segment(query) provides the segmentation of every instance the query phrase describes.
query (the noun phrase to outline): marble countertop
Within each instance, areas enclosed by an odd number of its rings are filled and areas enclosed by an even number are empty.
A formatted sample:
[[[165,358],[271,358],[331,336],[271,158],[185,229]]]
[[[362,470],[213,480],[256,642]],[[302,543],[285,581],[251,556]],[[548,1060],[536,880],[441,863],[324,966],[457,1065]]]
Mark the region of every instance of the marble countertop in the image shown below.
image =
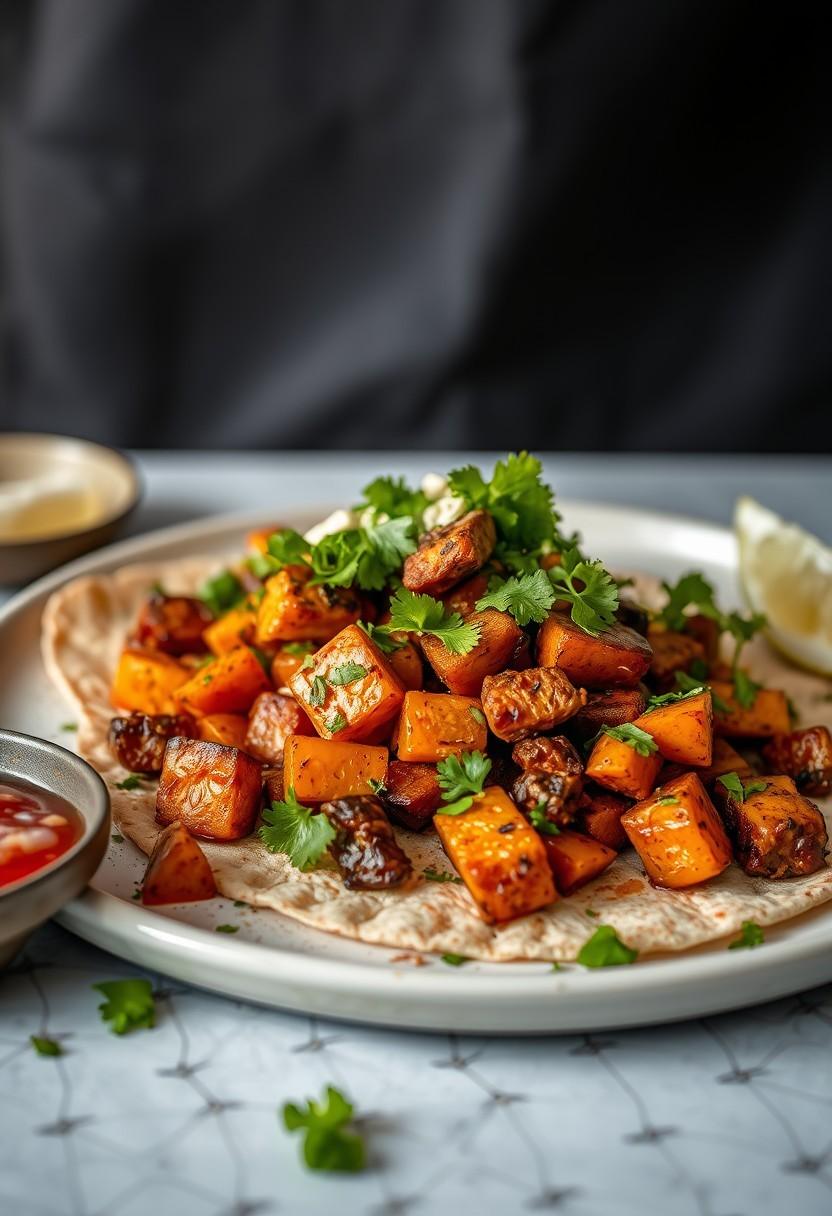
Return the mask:
[[[467,1207],[484,1215],[553,1210],[573,1216],[778,1216],[792,1208],[805,1216],[825,1216],[832,1208],[832,985],[751,1010],[672,1026],[598,1035],[511,1039],[416,1035],[319,1022],[226,1000],[151,974],[157,1001],[157,1026],[119,1038],[98,1017],[94,983],[144,973],[50,925],[37,932],[12,970],[0,978],[0,1212],[23,1216],[252,1216],[259,1213],[445,1214]],[[561,456],[545,463],[562,496],[661,507],[727,522],[738,487],[829,538],[831,462],[824,459]],[[377,468],[411,473],[448,464],[447,456],[146,454],[140,458],[148,495],[130,527],[135,532],[205,513],[267,506],[290,495],[298,502],[349,501]],[[318,1097],[329,1082],[353,1099],[369,1149],[369,1169],[356,1176],[310,1174],[300,1165],[298,1140],[284,1132],[278,1115],[283,1102]],[[45,1033],[62,1045],[60,1057],[37,1056],[28,1036]]]

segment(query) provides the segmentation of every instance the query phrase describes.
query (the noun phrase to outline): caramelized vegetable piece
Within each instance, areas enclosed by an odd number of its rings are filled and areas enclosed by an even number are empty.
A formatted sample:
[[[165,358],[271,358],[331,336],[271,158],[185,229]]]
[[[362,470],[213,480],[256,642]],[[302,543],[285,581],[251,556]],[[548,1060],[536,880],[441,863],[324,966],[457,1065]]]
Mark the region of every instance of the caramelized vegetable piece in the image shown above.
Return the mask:
[[[572,620],[568,611],[556,608],[541,625],[537,641],[537,660],[542,667],[559,667],[576,686],[602,688],[636,684],[648,670],[652,654],[651,648],[646,639],[634,630],[618,623],[594,637],[580,629]]]
[[[177,700],[184,709],[198,715],[209,715],[223,713],[246,713],[259,693],[271,689],[271,684],[259,660],[252,650],[244,646],[239,647],[221,655],[208,665],[199,669],[188,682],[177,690]]]
[[[621,597],[615,615],[616,619],[622,624],[632,629],[644,637],[647,636],[650,620],[649,613],[643,605],[633,600]]]
[[[488,512],[478,509],[469,512],[460,519],[423,537],[417,551],[405,559],[402,577],[403,584],[408,590],[437,596],[481,568],[490,556],[496,543],[496,532],[493,519]]]
[[[579,710],[570,724],[582,739],[589,738],[595,735],[605,726],[615,726],[634,721],[645,711],[646,699],[639,687],[630,689],[608,689],[588,693],[586,705]]]
[[[669,761],[696,767],[708,767],[712,760],[713,734],[713,722],[711,692],[707,691],[650,710],[637,720],[635,725],[651,734],[658,746],[660,753]]]
[[[193,737],[197,734],[195,720],[187,715],[151,715],[135,713],[128,717],[113,717],[109,729],[109,745],[116,759],[124,768],[136,773],[158,773],[161,769],[167,740],[174,736]]]
[[[701,663],[706,658],[703,644],[690,634],[667,630],[652,623],[647,634],[653,652],[650,668],[651,681],[662,690],[672,687],[675,683],[675,674],[677,670],[688,671],[692,663],[698,659]]]
[[[711,681],[711,687],[715,698],[725,703],[728,713],[719,708],[714,716],[714,730],[716,734],[729,737],[765,738],[778,734],[789,733],[791,724],[786,694],[780,690],[763,688],[758,691],[753,705],[746,709],[735,700],[732,683],[717,681]]]
[[[248,727],[248,720],[243,714],[227,714],[223,713],[204,716],[197,721],[197,737],[206,741],[244,749],[246,732]]]
[[[288,688],[291,677],[302,667],[308,656],[313,655],[317,647],[317,643],[291,643],[276,650],[271,663],[271,677],[276,689]]]
[[[822,797],[828,795],[832,789],[832,737],[825,726],[819,725],[785,734],[778,734],[763,748],[762,755],[772,771],[793,777],[798,790],[807,795]]]
[[[627,799],[599,789],[593,789],[585,792],[580,805],[580,823],[584,832],[589,836],[610,848],[619,851],[628,844],[628,838],[621,824],[622,815],[633,805]]]
[[[655,786],[662,763],[661,754],[657,751],[646,756],[642,755],[629,745],[606,734],[602,734],[594,745],[585,769],[586,777],[611,790],[635,799],[645,799]]]
[[[325,802],[320,809],[326,814],[336,831],[336,836],[329,849],[341,872],[345,886],[351,889],[385,889],[402,885],[412,877],[412,864],[397,842],[392,828],[377,798],[370,796],[352,796]]]
[[[239,749],[203,741],[174,737],[167,744],[156,800],[156,820],[162,824],[179,820],[195,835],[216,840],[235,840],[252,832],[261,801],[262,787],[260,763]]]
[[[816,805],[798,792],[792,779],[786,775],[765,778],[766,790],[747,794],[742,804],[719,783],[715,787],[715,796],[721,807],[726,825],[734,845],[737,861],[748,875],[777,879],[813,874],[824,866],[828,837],[824,819]]]
[[[176,713],[178,706],[172,694],[187,681],[189,676],[187,669],[171,657],[161,652],[126,648],[121,654],[114,676],[111,691],[111,702],[117,708],[154,715]]]
[[[221,655],[243,644],[249,645],[255,640],[256,612],[252,606],[240,606],[231,609],[208,625],[203,634],[205,644],[214,655]]]
[[[435,811],[442,803],[442,791],[439,785],[437,771],[434,765],[391,760],[388,765],[385,787],[380,794],[381,801],[392,819],[413,831],[421,831],[429,824]]]
[[[752,780],[755,774],[747,760],[724,739],[715,736],[713,742],[712,763],[706,768],[699,769],[697,773],[704,786],[710,789],[717,777],[735,771],[742,781]],[[683,765],[666,765],[661,775],[663,783],[681,775]]]
[[[513,761],[523,769],[535,769],[550,773],[574,777],[578,782],[583,776],[583,764],[573,744],[564,736],[553,737],[541,735],[531,737],[515,744],[511,753]]]
[[[643,863],[648,876],[658,885],[676,889],[698,884],[716,876],[726,868],[732,859],[731,846],[719,816],[697,775],[693,773],[687,773],[660,787],[650,798],[637,804],[622,816],[622,825]]]
[[[465,654],[455,654],[448,650],[440,639],[427,635],[421,641],[422,651],[436,674],[452,693],[469,696],[479,696],[484,678],[502,671],[507,667],[515,669],[528,666],[528,645],[526,636],[510,614],[491,608],[481,611],[466,616],[466,621],[479,627],[479,641],[472,650]]]
[[[156,592],[146,600],[141,609],[135,632],[136,641],[140,647],[164,652],[175,656],[203,653],[206,648],[202,633],[212,620],[210,611],[199,599],[183,596],[169,596]]]
[[[257,697],[250,711],[243,747],[248,753],[267,763],[282,762],[286,740],[293,735],[314,735],[314,728],[308,716],[293,698],[277,692],[264,692]]]
[[[303,567],[288,567],[266,580],[265,592],[258,609],[257,618],[256,641],[261,646],[280,641],[304,640],[327,641],[348,625],[357,621],[361,615],[361,602],[352,590],[310,583],[311,572]]]
[[[448,613],[458,612],[463,618],[475,612],[478,600],[485,596],[488,591],[489,576],[484,572],[479,572],[456,586],[441,597]]]
[[[408,691],[404,698],[397,735],[397,750],[400,761],[435,762],[449,755],[459,755],[464,751],[485,750],[488,730],[479,700],[448,694]]]
[[[280,802],[284,800],[285,796],[284,773],[283,763],[269,767],[263,771],[264,792],[266,803]]]
[[[200,846],[180,821],[175,821],[161,831],[158,836],[148,862],[141,889],[141,903],[146,906],[203,901],[214,898],[217,892],[211,868]]]
[[[490,787],[475,797],[471,809],[456,816],[436,814],[434,823],[446,852],[477,905],[481,916],[487,923],[502,923],[533,912],[556,900],[556,893],[542,838],[534,831],[503,790],[498,787]]]
[[[583,765],[572,744],[563,736],[553,738],[538,736],[515,744],[511,757],[523,770],[514,780],[511,792],[515,802],[527,811],[537,808],[544,810],[548,819],[561,826],[569,824],[575,815],[583,790]]]
[[[320,736],[329,739],[337,735],[340,741],[363,741],[378,737],[379,729],[397,716],[406,691],[380,649],[357,625],[349,625],[315,653],[310,666],[300,668],[290,680],[291,691],[306,711]]]
[[[576,689],[564,672],[555,667],[536,667],[520,672],[508,670],[484,679],[482,689],[482,706],[490,728],[497,737],[506,741],[516,741],[538,732],[550,730],[574,715],[587,702],[585,689]]]
[[[293,788],[300,803],[329,801],[373,792],[370,782],[377,786],[386,783],[388,756],[387,748],[360,744],[324,740],[316,737],[292,736],[286,742],[284,749],[284,784],[286,789]]]
[[[403,640],[403,635],[398,635],[398,640],[403,641],[402,645],[396,650],[385,656],[390,667],[398,677],[405,690],[417,690],[422,688],[424,675],[421,655],[413,643]]]
[[[567,831],[555,836],[544,836],[543,843],[558,892],[562,895],[569,895],[603,873],[617,858],[617,852],[592,837],[573,831]]]

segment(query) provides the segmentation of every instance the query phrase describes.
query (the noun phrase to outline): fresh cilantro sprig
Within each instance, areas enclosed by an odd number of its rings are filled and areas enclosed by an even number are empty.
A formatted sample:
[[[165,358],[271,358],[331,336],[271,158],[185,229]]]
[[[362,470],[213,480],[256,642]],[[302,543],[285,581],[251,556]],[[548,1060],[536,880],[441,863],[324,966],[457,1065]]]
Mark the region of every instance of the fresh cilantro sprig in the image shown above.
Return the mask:
[[[689,699],[706,691],[706,687],[702,684],[696,684],[687,689],[649,697],[644,712],[648,713],[665,706]]]
[[[664,581],[661,585],[667,596],[667,602],[655,618],[670,630],[677,632],[683,630],[687,619],[685,608],[694,607],[700,612],[707,615],[717,612],[714,597],[715,593],[713,587],[700,572],[690,572],[680,578],[676,584],[672,586]]]
[[[226,569],[204,582],[199,590],[198,595],[215,617],[219,617],[240,603],[245,598],[246,592],[241,582],[231,570]]]
[[[691,695],[700,691],[705,687],[711,692],[712,704],[715,713],[726,714],[730,712],[730,708],[724,700],[716,695],[712,687],[698,677],[702,674],[698,672],[695,678],[682,670],[676,670],[674,674],[677,687],[683,695]]]
[[[102,1020],[111,1023],[110,1028],[114,1034],[122,1035],[139,1028],[152,1028],[155,1024],[155,1003],[150,981],[144,979],[133,978],[123,980],[102,982],[92,985],[93,989],[103,994],[105,1001],[98,1007]]]
[[[381,590],[401,567],[403,560],[416,549],[414,519],[407,515],[364,527],[347,529],[325,536],[314,546],[297,533],[286,528],[269,536],[268,550],[278,569],[292,565],[307,566],[312,572],[311,583],[335,586],[357,586],[364,590]]]
[[[742,804],[747,796],[759,792],[764,792],[767,787],[767,782],[763,780],[752,780],[744,784],[735,770],[717,777],[717,780],[737,803]]]
[[[354,1108],[341,1092],[329,1085],[321,1103],[310,1099],[303,1108],[288,1102],[282,1108],[283,1123],[288,1132],[304,1131],[302,1154],[304,1163],[312,1171],[358,1172],[365,1167],[366,1157],[365,1145],[360,1135],[349,1127],[353,1120]]]
[[[604,726],[601,733],[605,734],[630,747],[639,755],[647,757],[659,750],[657,743],[649,733],[636,726],[631,721],[617,726]]]
[[[428,497],[420,490],[413,491],[401,477],[380,476],[363,488],[363,501],[355,508],[359,513],[370,507],[378,517],[383,514],[392,519],[407,517],[412,518],[421,529],[423,514],[428,504]]]
[[[728,949],[732,950],[744,948],[754,948],[764,943],[765,937],[763,930],[755,921],[747,920],[742,922],[741,927],[740,936],[729,944]]]
[[[466,654],[476,646],[480,635],[478,623],[465,622],[458,612],[448,612],[443,604],[429,595],[414,593],[401,586],[390,602],[390,620],[388,625],[377,628],[373,636],[375,641],[382,629],[388,634],[400,631],[412,632],[421,636],[427,634],[438,638],[452,654]]]
[[[394,639],[387,626],[378,626],[372,623],[359,620],[357,623],[359,628],[375,643],[384,654],[391,654],[403,648],[407,643],[403,640]]]
[[[464,752],[458,757],[452,755],[438,762],[437,766],[438,782],[443,791],[442,798],[447,805],[438,808],[437,814],[458,815],[470,809],[475,796],[483,792],[484,783],[492,767],[491,760],[480,751]]]
[[[572,621],[586,633],[595,636],[613,624],[619,603],[618,589],[613,579],[600,562],[586,560],[577,548],[571,548],[563,552],[561,564],[551,568],[547,573],[556,594],[556,598],[569,601]]]
[[[577,955],[577,962],[587,967],[592,968],[629,964],[634,963],[638,956],[638,950],[626,946],[619,938],[613,926],[601,924],[583,945]]]
[[[315,812],[304,806],[297,800],[294,789],[291,785],[286,792],[286,799],[281,802],[274,802],[263,813],[263,821],[258,834],[268,850],[286,854],[294,866],[303,871],[312,870],[336,836],[334,828],[324,812]]]
[[[450,492],[464,501],[468,509],[482,508],[489,511],[494,519],[498,540],[495,555],[507,568],[518,573],[531,572],[537,564],[537,557],[544,547],[559,548],[562,540],[558,532],[559,515],[554,507],[552,489],[543,481],[541,462],[525,451],[496,462],[490,481],[485,481],[480,470],[471,465],[451,471],[448,478]]]
[[[476,601],[476,609],[480,611],[491,608],[510,613],[521,627],[533,622],[540,623],[545,619],[555,600],[555,593],[551,582],[545,571],[539,568],[532,573],[511,577],[504,581],[494,580],[494,586],[490,585],[488,593]]]
[[[532,827],[542,835],[560,835],[560,830],[557,825],[548,818],[545,812],[546,803],[542,802],[530,810],[528,814],[528,818]]]

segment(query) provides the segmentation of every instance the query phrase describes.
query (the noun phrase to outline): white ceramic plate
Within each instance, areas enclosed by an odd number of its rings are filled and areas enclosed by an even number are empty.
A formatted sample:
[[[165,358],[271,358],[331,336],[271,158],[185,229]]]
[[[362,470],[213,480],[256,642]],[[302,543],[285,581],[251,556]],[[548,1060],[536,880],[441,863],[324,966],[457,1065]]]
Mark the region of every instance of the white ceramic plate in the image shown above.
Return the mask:
[[[150,912],[131,899],[145,866],[142,855],[127,841],[114,841],[89,890],[62,910],[59,922],[83,938],[132,961],[205,988],[289,1010],[407,1028],[497,1034],[591,1031],[699,1016],[779,997],[832,979],[832,908],[823,908],[769,931],[763,949],[729,952],[724,941],[678,956],[653,957],[634,966],[591,971],[573,965],[557,973],[545,964],[470,964],[456,969],[430,957],[423,967],[396,961],[396,950],[357,944],[311,930],[272,912],[238,908],[226,899]],[[43,672],[39,649],[39,621],[45,599],[58,585],[80,574],[112,570],[129,562],[210,553],[239,553],[243,531],[268,522],[259,516],[209,519],[117,544],[63,568],[20,594],[0,614],[0,725],[66,743],[73,737],[59,728],[70,712]],[[691,568],[703,569],[713,580],[726,604],[736,600],[734,541],[729,531],[696,521],[628,509],[575,503],[565,507],[566,527],[580,530],[588,550],[616,569],[636,568],[671,579]],[[281,512],[285,523],[304,528],[313,517]],[[233,936],[215,932],[222,923],[239,926]]]

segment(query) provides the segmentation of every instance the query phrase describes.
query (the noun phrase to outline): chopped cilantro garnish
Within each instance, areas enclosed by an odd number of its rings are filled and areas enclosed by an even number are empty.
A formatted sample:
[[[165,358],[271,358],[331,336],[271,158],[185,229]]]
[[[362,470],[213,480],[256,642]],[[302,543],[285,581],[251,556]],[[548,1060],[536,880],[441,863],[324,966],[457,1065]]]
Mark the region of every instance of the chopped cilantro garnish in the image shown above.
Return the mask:
[[[121,1035],[140,1028],[152,1028],[155,1024],[155,1004],[150,981],[144,979],[133,978],[124,980],[103,982],[92,985],[93,989],[101,992],[106,999],[98,1008],[103,1021],[110,1022],[113,1033]]]
[[[764,943],[765,939],[764,933],[761,927],[754,921],[747,920],[742,922],[740,936],[729,944],[728,949],[732,950],[744,948],[753,948]]]
[[[224,570],[204,583],[198,593],[199,597],[206,605],[215,617],[219,617],[242,601],[245,597],[246,592],[242,584],[233,572],[229,570]]]
[[[503,562],[522,569],[524,557],[530,553],[537,553],[545,543],[554,544],[558,539],[558,515],[554,508],[552,489],[543,481],[541,462],[525,451],[496,462],[490,482],[486,482],[477,467],[469,466],[451,471],[448,478],[450,492],[464,500],[468,508],[484,508],[493,515],[498,537],[498,555]]]
[[[50,1037],[43,1035],[33,1035],[30,1035],[30,1042],[35,1051],[39,1056],[48,1057],[57,1057],[64,1054],[60,1043],[56,1040]]]
[[[279,569],[287,566],[306,565],[311,546],[299,533],[291,529],[282,529],[270,535],[267,544],[269,555],[274,559]]]
[[[569,601],[572,621],[586,633],[595,636],[614,623],[616,610],[619,603],[618,590],[613,579],[599,562],[586,560],[576,547],[564,551],[561,564],[551,568],[547,573],[558,599]]]
[[[462,880],[459,876],[445,871],[439,871],[429,867],[422,871],[422,877],[429,881],[440,883],[446,883],[461,884]]]
[[[115,783],[115,788],[119,790],[130,791],[137,789],[145,778],[142,774],[131,773],[123,781]]]
[[[476,609],[480,611],[491,608],[509,612],[520,626],[524,626],[531,622],[540,623],[545,619],[555,600],[555,593],[551,582],[545,571],[538,569],[534,572],[512,577],[490,588],[487,594],[479,599],[476,604]]]
[[[646,757],[656,752],[659,748],[652,736],[647,732],[629,722],[613,727],[605,726],[601,732],[632,748],[639,755]]]
[[[472,718],[480,725],[486,725],[486,719],[484,714],[478,706],[471,705],[468,711]]]
[[[491,760],[480,751],[464,752],[458,757],[453,755],[440,760],[437,765],[438,783],[443,791],[442,798],[448,804],[437,809],[437,814],[458,815],[470,809],[474,796],[482,793],[485,781],[491,769]]]
[[[457,967],[461,966],[470,961],[468,957],[457,953],[447,952],[449,953],[443,953],[440,957],[441,961],[447,965]]]
[[[336,712],[325,724],[327,730],[332,734],[340,733],[347,725],[347,721],[342,714]]]
[[[355,1131],[348,1130],[354,1111],[352,1104],[334,1087],[328,1085],[323,1102],[309,1100],[303,1109],[292,1103],[284,1104],[282,1111],[284,1126],[290,1132],[302,1130],[304,1134],[302,1154],[304,1162],[309,1169],[319,1171],[358,1172],[364,1168],[366,1156],[363,1140]]]
[[[78,730],[78,726],[77,723],[71,722],[65,722],[60,725],[60,730],[63,732],[74,732]]]
[[[398,589],[390,604],[391,615],[389,625],[382,627],[389,633],[400,631],[414,632],[420,635],[428,634],[439,639],[451,653],[466,654],[477,645],[479,638],[479,625],[464,621],[458,612],[447,612],[443,604],[429,595],[413,593],[402,587]]]
[[[577,956],[577,962],[587,967],[594,968],[634,963],[638,955],[638,950],[630,948],[620,941],[613,926],[609,925],[600,925],[581,948]]]
[[[239,926],[228,924],[220,924],[215,927],[215,932],[225,934],[234,934],[238,932]]]
[[[748,795],[765,791],[767,787],[767,781],[753,780],[743,784],[737,772],[733,771],[717,777],[718,783],[722,785],[735,801],[742,804]]]
[[[713,711],[719,714],[726,714],[730,712],[730,708],[727,703],[715,694],[712,687],[703,680],[701,671],[697,670],[695,678],[681,670],[676,670],[674,675],[677,686],[685,695],[700,692],[704,686],[711,692]],[[703,663],[706,678],[708,674],[707,668]],[[690,666],[694,668],[695,663]]]
[[[414,491],[409,488],[402,477],[396,478],[381,475],[363,489],[363,500],[356,509],[360,512],[370,506],[377,515],[385,514],[391,518],[412,517],[421,528],[423,513],[428,504],[427,496],[420,490]]]
[[[321,812],[317,813],[299,803],[292,786],[288,788],[285,801],[275,802],[263,811],[263,823],[258,834],[269,851],[284,853],[299,870],[308,871],[316,865],[335,837],[335,830],[326,815]]]
[[[660,695],[652,696],[648,699],[645,711],[647,713],[669,704],[674,704],[707,691],[704,685],[700,684],[683,691],[674,692],[670,692]]]
[[[373,795],[378,796],[387,792],[387,788],[383,781],[373,778],[369,778],[367,782],[368,787]]]
[[[656,805],[662,806],[677,805],[679,804],[679,798],[674,795],[665,795],[656,799]]]
[[[326,697],[326,680],[317,674],[312,681],[308,699],[308,704],[313,707],[320,707],[324,704]]]
[[[384,654],[391,654],[401,649],[406,645],[405,641],[393,638],[386,626],[376,626],[375,624],[358,621],[358,626],[379,648]]]
[[[557,825],[550,820],[546,815],[544,809],[539,805],[530,810],[528,814],[529,821],[532,827],[542,835],[560,835],[560,830]]]
[[[684,628],[687,618],[684,610],[689,607],[696,607],[700,612],[715,611],[714,589],[700,572],[691,572],[681,577],[674,587],[666,583],[661,584],[668,597],[666,605],[657,615],[657,619],[663,623],[667,629],[678,632]]]
[[[327,676],[327,682],[332,686],[342,686],[347,685],[363,678],[369,674],[367,668],[360,664],[352,662],[348,662],[333,669]]]

